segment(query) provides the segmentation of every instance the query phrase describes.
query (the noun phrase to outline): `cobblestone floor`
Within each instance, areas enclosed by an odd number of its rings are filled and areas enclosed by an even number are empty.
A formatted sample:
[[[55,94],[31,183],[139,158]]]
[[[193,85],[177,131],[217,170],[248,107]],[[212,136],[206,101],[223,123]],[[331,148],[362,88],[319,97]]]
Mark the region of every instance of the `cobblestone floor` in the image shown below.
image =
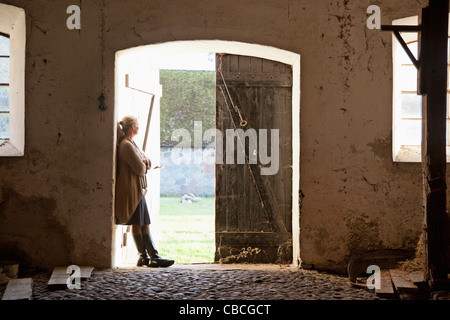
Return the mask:
[[[81,289],[73,289],[49,290],[47,286],[51,273],[42,273],[33,276],[33,300],[181,300],[185,299],[190,300],[378,300],[377,296],[371,291],[352,287],[347,277],[299,269],[293,266],[267,265],[205,265],[175,265],[169,268],[140,268],[134,267],[117,269],[97,270],[93,271],[91,278],[81,282]]]

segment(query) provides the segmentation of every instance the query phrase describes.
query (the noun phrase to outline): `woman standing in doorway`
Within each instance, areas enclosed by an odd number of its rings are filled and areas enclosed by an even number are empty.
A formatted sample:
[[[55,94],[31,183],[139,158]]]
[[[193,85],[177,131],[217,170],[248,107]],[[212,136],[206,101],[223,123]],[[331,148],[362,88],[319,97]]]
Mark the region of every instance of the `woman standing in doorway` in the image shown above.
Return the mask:
[[[116,224],[127,225],[132,225],[132,233],[138,252],[140,256],[136,266],[163,267],[170,267],[174,262],[174,260],[164,259],[159,256],[151,237],[150,230],[150,218],[145,197],[147,186],[146,173],[151,167],[151,162],[132,139],[138,134],[139,128],[138,122],[136,118],[132,116],[125,116],[119,124],[118,131],[117,172],[115,206]]]

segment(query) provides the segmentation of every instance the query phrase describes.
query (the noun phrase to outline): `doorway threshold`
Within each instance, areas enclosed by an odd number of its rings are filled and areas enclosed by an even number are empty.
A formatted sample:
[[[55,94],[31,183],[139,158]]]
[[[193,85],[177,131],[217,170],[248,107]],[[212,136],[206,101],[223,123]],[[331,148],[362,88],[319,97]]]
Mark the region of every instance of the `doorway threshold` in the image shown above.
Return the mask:
[[[297,271],[299,268],[293,264],[225,264],[213,262],[214,263],[189,263],[175,264],[167,268],[160,268],[140,267],[129,265],[122,266],[117,268],[116,270],[125,271],[131,270],[142,271],[146,272],[153,270],[158,271],[175,269],[180,270],[193,270],[191,271],[200,270],[222,271],[243,270],[273,271],[288,270]]]

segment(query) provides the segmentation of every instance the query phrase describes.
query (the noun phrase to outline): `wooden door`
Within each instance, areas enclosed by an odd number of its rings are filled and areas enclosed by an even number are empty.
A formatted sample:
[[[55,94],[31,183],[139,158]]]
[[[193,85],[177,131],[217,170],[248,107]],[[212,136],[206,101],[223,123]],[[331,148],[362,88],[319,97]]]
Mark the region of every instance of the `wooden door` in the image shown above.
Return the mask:
[[[134,139],[139,148],[144,151],[151,160],[153,168],[160,166],[160,98],[162,95],[162,88],[159,82],[159,69],[151,65],[149,61],[145,61],[129,57],[120,63],[120,71],[117,76],[119,85],[116,89],[118,92],[117,106],[118,110],[118,118],[120,121],[124,115],[133,115],[137,117],[140,128],[139,133]],[[152,169],[147,172],[148,187],[146,197],[151,222],[150,226],[154,242],[158,245],[160,238],[160,227],[159,223],[160,203],[160,169]],[[135,265],[139,257],[129,226],[118,226],[116,229],[116,236],[118,239],[115,246],[122,249],[116,251],[115,256],[115,265],[119,266],[124,265]]]
[[[223,142],[216,145],[216,150],[222,149],[223,153],[216,151],[216,247],[215,261],[226,262],[287,263],[292,261],[292,67],[278,62],[253,57],[218,54],[216,58],[217,64],[216,95],[216,106],[217,128],[222,134]],[[234,143],[234,164],[227,160],[227,130],[241,129],[246,133],[256,133],[258,142],[257,151],[250,147],[251,134],[245,140],[245,164],[238,163],[236,154],[239,150],[239,142],[237,138]],[[261,151],[259,143],[262,136],[260,129],[266,129],[269,137],[278,132],[279,139],[275,154],[270,155],[272,144],[276,146],[276,139],[269,138],[268,153],[272,158],[271,164],[260,160]],[[277,155],[279,163],[278,170],[273,174],[262,174],[260,170],[273,164]],[[254,160],[256,155],[256,163],[248,160]]]

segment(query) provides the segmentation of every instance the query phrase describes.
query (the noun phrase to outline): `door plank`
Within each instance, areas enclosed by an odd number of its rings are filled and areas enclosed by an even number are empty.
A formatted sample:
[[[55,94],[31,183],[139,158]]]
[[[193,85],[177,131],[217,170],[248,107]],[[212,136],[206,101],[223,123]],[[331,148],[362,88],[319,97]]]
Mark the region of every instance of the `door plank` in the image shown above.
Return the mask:
[[[398,293],[417,293],[419,290],[417,286],[413,283],[409,276],[409,273],[405,271],[398,269],[391,269],[390,272],[390,276],[391,274],[392,281]]]
[[[412,272],[410,273],[410,277],[414,284],[420,283],[424,282],[424,272],[422,271],[418,271],[416,272]]]
[[[376,296],[377,294],[380,298],[391,299],[395,298],[395,294],[394,289],[389,270],[381,270],[380,288],[378,289],[376,288],[375,290]]]
[[[246,134],[248,129],[254,129],[259,138],[259,129],[266,129],[269,137],[272,129],[280,129],[280,135],[279,162],[280,166],[278,173],[269,177],[261,175],[261,167],[271,167],[261,163],[259,155],[259,145],[257,145],[258,163],[249,164],[248,140],[244,142],[246,153],[246,164],[227,164],[225,150],[223,159],[225,163],[216,165],[216,261],[245,247],[264,246],[264,252],[268,253],[270,263],[283,259],[276,252],[290,252],[289,247],[292,241],[292,178],[289,174],[292,164],[292,102],[292,68],[281,63],[253,57],[229,55],[217,55],[218,70],[216,80],[216,118],[217,127],[223,134],[226,139],[226,129],[242,129]],[[273,233],[277,235],[261,242],[262,233]],[[234,106],[238,108],[243,120],[247,121],[247,125],[242,127],[240,117]],[[270,144],[267,156],[271,156]],[[281,168],[281,163],[286,167],[287,171]],[[234,235],[240,241],[234,241]]]

